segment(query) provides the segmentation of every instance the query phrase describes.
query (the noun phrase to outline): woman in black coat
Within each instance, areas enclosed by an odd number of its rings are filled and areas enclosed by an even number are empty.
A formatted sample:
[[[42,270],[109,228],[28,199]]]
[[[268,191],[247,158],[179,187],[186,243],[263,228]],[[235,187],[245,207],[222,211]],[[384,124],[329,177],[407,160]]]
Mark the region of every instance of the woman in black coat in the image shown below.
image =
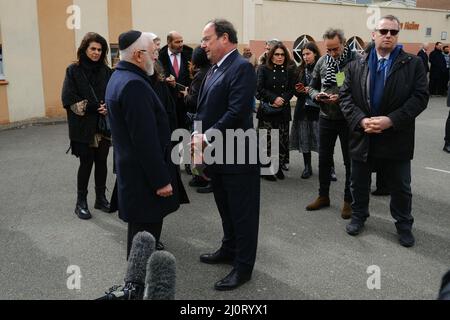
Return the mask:
[[[260,106],[257,112],[258,124],[258,129],[268,129],[268,150],[270,150],[270,131],[273,129],[279,129],[280,136],[279,151],[279,168],[275,168],[275,175],[264,176],[265,180],[276,181],[277,178],[281,180],[285,178],[282,169],[286,169],[289,162],[289,123],[292,119],[291,114],[290,101],[294,94],[295,76],[294,71],[291,67],[291,60],[289,52],[283,43],[279,42],[269,51],[266,64],[262,65],[258,68],[257,83],[257,97],[261,102]],[[266,108],[269,104],[271,108],[280,109],[276,114],[269,114]]]
[[[82,41],[77,53],[78,60],[67,68],[62,91],[62,103],[67,112],[72,154],[81,160],[78,171],[77,186],[78,194],[75,212],[80,219],[88,219],[92,217],[87,203],[88,186],[92,168],[95,162],[95,179],[96,195],[95,208],[109,213],[110,205],[105,195],[107,172],[107,159],[111,143],[111,136],[106,118],[107,114],[105,99],[105,91],[112,72],[107,63],[108,47],[106,40],[97,33],[87,33]]]
[[[295,86],[296,90],[296,95],[298,98],[294,115],[294,121],[292,127],[290,140],[291,144],[290,146],[292,150],[297,150],[303,154],[305,166],[301,178],[306,179],[310,178],[312,174],[311,155],[312,151],[319,152],[319,120],[320,106],[315,103],[310,97],[308,93],[312,80],[312,72],[316,64],[320,57],[320,52],[317,46],[314,42],[309,42],[302,48],[301,53],[302,62],[298,70],[297,82]]]

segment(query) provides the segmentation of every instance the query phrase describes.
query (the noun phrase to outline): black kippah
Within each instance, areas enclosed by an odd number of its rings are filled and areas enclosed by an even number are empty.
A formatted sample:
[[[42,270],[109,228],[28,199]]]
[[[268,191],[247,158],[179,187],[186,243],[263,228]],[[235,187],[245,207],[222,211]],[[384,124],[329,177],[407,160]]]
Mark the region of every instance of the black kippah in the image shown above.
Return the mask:
[[[133,30],[131,30],[121,34],[119,37],[119,48],[120,50],[124,50],[126,49],[139,39],[142,34],[142,32]]]

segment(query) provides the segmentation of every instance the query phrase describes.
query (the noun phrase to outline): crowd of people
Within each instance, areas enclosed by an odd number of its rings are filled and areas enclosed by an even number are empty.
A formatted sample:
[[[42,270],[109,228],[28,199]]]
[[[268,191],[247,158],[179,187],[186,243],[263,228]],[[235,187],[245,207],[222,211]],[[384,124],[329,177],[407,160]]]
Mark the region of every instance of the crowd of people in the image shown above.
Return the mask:
[[[223,133],[228,129],[252,130],[256,112],[257,131],[266,130],[270,149],[272,130],[279,130],[279,165],[269,174],[261,175],[260,165],[249,164],[212,164],[199,174],[189,165],[185,165],[186,174],[194,175],[188,184],[200,193],[213,193],[222,222],[224,232],[221,246],[218,251],[200,256],[200,262],[211,264],[225,263],[233,266],[232,272],[215,285],[216,290],[231,290],[250,280],[256,258],[260,203],[260,177],[269,181],[283,180],[290,164],[290,151],[295,150],[302,154],[305,166],[300,178],[309,179],[313,175],[312,152],[318,153],[319,196],[305,208],[309,211],[330,207],[330,182],[336,180],[333,156],[336,142],[339,137],[345,170],[344,196],[341,217],[350,220],[346,227],[347,234],[354,236],[362,232],[369,214],[368,207],[372,173],[377,171],[377,189],[374,195],[391,195],[390,210],[398,232],[400,244],[406,247],[414,246],[411,183],[411,162],[414,152],[415,119],[428,105],[429,93],[441,95],[446,91],[449,72],[448,48],[439,43],[429,59],[424,46],[419,54],[420,58],[405,52],[399,43],[400,22],[395,16],[389,15],[380,19],[376,29],[371,33],[372,40],[363,54],[350,50],[342,30],[331,28],[324,32],[323,38],[326,51],[323,56],[315,42],[308,42],[301,49],[301,63],[297,66],[285,44],[275,38],[267,42],[265,52],[257,59],[247,46],[241,56],[237,49],[237,34],[232,24],[225,20],[213,20],[204,27],[201,44],[193,49],[185,45],[181,33],[174,31],[168,33],[166,46],[161,48],[161,40],[156,34],[132,30],[124,33],[119,37],[120,61],[113,71],[107,64],[108,47],[105,38],[95,33],[87,33],[79,47],[77,61],[67,68],[62,95],[63,104],[67,111],[72,154],[80,159],[75,213],[81,219],[92,218],[87,202],[88,184],[92,168],[95,163],[96,208],[108,212],[119,211],[119,217],[128,224],[128,255],[134,235],[141,231],[149,231],[155,237],[159,251],[165,248],[160,240],[164,217],[190,201],[180,178],[180,166],[173,164],[170,157],[171,151],[179,142],[171,142],[171,133],[179,127],[191,131],[193,151],[200,141],[202,153],[212,141],[209,133],[213,128]],[[107,168],[106,161],[112,144],[114,148],[114,168],[117,178],[111,203],[105,197]],[[450,152],[450,114],[444,151]],[[198,131],[194,123],[202,122],[203,133]],[[294,95],[297,99],[293,116],[291,106]]]

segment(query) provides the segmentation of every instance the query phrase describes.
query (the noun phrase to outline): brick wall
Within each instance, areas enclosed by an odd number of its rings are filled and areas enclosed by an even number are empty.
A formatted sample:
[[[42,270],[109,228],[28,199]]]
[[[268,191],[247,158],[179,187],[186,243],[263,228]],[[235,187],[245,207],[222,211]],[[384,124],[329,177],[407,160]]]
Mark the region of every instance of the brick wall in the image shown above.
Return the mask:
[[[450,0],[417,0],[417,7],[420,8],[426,8],[439,9],[450,10]]]

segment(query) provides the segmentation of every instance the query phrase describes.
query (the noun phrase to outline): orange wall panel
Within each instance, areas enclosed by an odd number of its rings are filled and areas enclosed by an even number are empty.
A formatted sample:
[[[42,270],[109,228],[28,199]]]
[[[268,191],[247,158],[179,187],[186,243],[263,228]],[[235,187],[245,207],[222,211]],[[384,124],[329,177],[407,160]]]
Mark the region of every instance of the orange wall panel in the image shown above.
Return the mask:
[[[72,0],[37,0],[41,53],[41,57],[43,76],[43,83],[46,112],[46,117],[52,117],[63,116],[66,114],[61,102],[61,91],[67,66],[76,59],[75,36],[75,32],[67,27],[66,22],[70,15],[66,13],[68,7],[74,4]]]

